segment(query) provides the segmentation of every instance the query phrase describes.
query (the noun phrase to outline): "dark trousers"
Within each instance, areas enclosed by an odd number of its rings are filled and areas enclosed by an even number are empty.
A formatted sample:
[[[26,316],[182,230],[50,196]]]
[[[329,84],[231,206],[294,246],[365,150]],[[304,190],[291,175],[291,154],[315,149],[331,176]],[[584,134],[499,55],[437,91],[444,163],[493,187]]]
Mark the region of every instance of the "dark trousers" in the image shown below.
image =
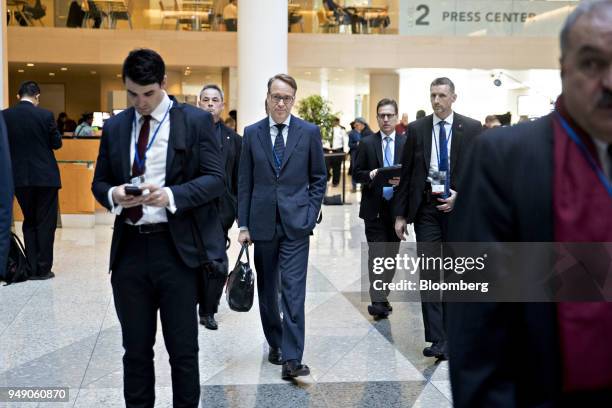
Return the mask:
[[[343,157],[331,157],[327,159],[328,175],[328,180],[330,177],[330,170],[332,175],[332,185],[338,185],[341,177],[342,163],[344,159]],[[331,151],[333,153],[341,153],[344,151],[341,149],[336,149]]]
[[[264,333],[270,347],[281,348],[283,361],[294,360],[301,361],[304,348],[305,326],[305,315],[304,308],[309,247],[309,236],[295,240],[289,240],[286,236],[280,223],[277,223],[275,236],[269,241],[255,241],[254,246],[254,259],[257,277],[260,313]],[[278,286],[280,282],[281,288],[281,304],[283,316],[282,321],[280,316],[278,294]]]
[[[391,283],[396,272],[395,268],[389,269],[385,268],[382,273],[378,274],[374,272],[374,258],[386,258],[390,257],[395,258],[399,251],[400,241],[395,232],[394,227],[394,220],[391,214],[389,202],[384,199],[380,211],[378,218],[373,220],[364,220],[366,237],[368,244],[377,243],[373,245],[369,245],[368,254],[368,266],[370,287],[369,291],[372,302],[386,302],[390,291],[388,289],[382,290],[375,290],[373,285],[376,280],[380,280],[385,283]]]
[[[227,272],[225,277],[221,277],[220,275],[203,274],[201,278],[201,282],[199,286],[199,316],[210,315],[217,313],[220,300],[223,294],[223,290],[227,280]],[[228,231],[225,231],[225,237],[227,237]]]
[[[55,232],[57,225],[58,203],[58,187],[16,187],[15,194],[24,216],[23,229],[26,256],[30,272],[30,276],[44,276],[51,272],[53,261],[53,251]]]
[[[157,328],[157,313],[159,309],[164,339],[170,362],[173,393],[173,407],[197,407],[200,393],[198,357],[198,324],[196,311],[198,270],[186,266],[179,257],[168,231],[149,234],[140,234],[132,227],[126,225],[121,239],[120,250],[111,278],[115,305],[122,331],[123,346],[125,351],[123,358],[124,376],[124,395],[127,407],[153,407],[155,399],[154,347]]]
[[[352,184],[352,188],[356,188],[356,184],[357,184],[354,173],[356,159],[357,151],[357,147],[349,152],[350,156],[350,172]]]
[[[448,214],[440,211],[436,208],[437,203],[432,200],[425,199],[418,211],[414,225],[416,236],[418,254],[424,253],[427,257],[436,257],[442,255],[437,251],[429,245],[423,246],[418,245],[419,242],[445,242],[447,238],[447,234]],[[422,310],[424,325],[426,342],[442,342],[446,341],[445,321],[445,314],[446,305],[441,302],[422,302]],[[420,278],[430,279],[440,281],[440,271],[423,271],[422,269]]]

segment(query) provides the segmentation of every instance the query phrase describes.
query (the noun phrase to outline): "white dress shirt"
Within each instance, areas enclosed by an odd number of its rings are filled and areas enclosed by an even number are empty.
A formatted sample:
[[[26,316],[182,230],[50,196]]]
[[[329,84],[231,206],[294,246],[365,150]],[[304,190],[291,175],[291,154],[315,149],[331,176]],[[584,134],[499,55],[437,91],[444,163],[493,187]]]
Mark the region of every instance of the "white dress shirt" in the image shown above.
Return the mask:
[[[347,135],[344,129],[340,126],[336,126],[332,128],[333,133],[331,145],[331,149],[335,150],[339,149],[346,150],[344,146],[347,146]]]
[[[381,135],[382,143],[381,143],[383,158],[383,167],[387,166],[387,160],[388,160],[389,165],[394,165],[395,141],[396,133],[394,130],[391,134],[387,135],[381,130]],[[386,157],[385,154],[385,148],[387,143],[385,140],[386,137],[390,137],[392,139],[388,142],[389,146],[390,155]]]
[[[439,139],[440,128],[438,124],[442,121],[434,112],[433,119],[432,146],[431,149],[429,173],[427,177],[428,182],[432,183],[433,181],[431,174],[438,171],[439,167],[438,161],[440,152]],[[452,126],[454,118],[454,112],[451,113],[444,121],[447,123],[444,125],[447,138],[447,145],[449,169],[450,169],[452,134]]]
[[[276,125],[276,122],[271,118],[273,117],[269,116],[269,124],[271,140],[273,148],[274,148],[275,140],[278,133],[278,128],[274,125]],[[291,115],[289,115],[285,121],[282,123],[286,126],[283,129],[282,134],[284,142],[285,148],[287,144],[288,132],[290,124]]]
[[[172,101],[164,91],[164,96],[161,102],[151,114],[149,139],[148,144],[152,141],[155,133],[159,126],[159,130],[155,139],[146,153],[145,174],[144,172],[145,183],[149,184],[153,184],[164,188],[169,198],[169,205],[164,208],[143,205],[143,216],[135,225],[159,223],[167,222],[166,209],[172,213],[176,212],[175,202],[171,189],[165,186],[167,152],[170,132],[170,115],[169,110],[172,105]],[[144,120],[141,114],[135,111],[135,120],[132,124],[130,151],[130,169],[133,162],[136,150],[135,146]],[[119,205],[115,206],[111,196],[116,187],[112,187],[108,193],[108,199],[111,205],[111,212],[117,215],[121,213],[123,207]],[[130,220],[126,218],[126,223],[133,224]]]

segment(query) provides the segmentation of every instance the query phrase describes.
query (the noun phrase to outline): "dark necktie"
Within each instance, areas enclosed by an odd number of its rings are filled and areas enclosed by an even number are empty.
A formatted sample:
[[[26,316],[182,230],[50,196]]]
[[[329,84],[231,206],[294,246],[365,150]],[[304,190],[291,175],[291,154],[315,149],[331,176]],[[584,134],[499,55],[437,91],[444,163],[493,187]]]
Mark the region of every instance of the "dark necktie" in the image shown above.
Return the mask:
[[[144,174],[145,170],[145,159],[146,149],[148,142],[150,130],[150,125],[151,115],[143,115],[143,123],[140,130],[137,145],[137,155],[140,160],[141,167],[135,155],[132,167],[132,177],[140,176]],[[143,210],[142,206],[138,206],[125,209],[126,215],[134,224],[143,217]]]
[[[439,134],[439,150],[440,148],[439,157],[439,171],[446,171],[445,186],[445,192],[443,196],[444,198],[448,197],[449,188],[450,184],[450,178],[448,158],[448,154],[447,137],[445,127],[446,121],[442,121],[438,123],[440,127]]]
[[[274,125],[278,130],[278,132],[275,139],[274,148],[275,162],[278,175],[279,174],[284,155],[285,149],[285,145],[283,137],[282,132],[286,124],[276,124]]]
[[[391,140],[391,137],[387,136],[384,139],[385,145],[384,150],[383,167],[388,167],[393,165],[393,161],[390,144]],[[388,201],[393,197],[393,186],[383,187],[383,198]]]

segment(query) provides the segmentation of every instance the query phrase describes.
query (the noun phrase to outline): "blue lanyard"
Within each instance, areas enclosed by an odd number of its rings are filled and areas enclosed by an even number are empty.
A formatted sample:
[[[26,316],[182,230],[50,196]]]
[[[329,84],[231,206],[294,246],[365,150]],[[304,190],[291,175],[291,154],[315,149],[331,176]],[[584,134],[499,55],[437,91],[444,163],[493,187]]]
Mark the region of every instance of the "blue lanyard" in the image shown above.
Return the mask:
[[[138,146],[138,139],[136,136],[134,137],[135,143],[134,142],[135,150],[135,154],[134,159],[138,168],[142,171],[144,167],[146,160],[146,154],[151,147],[155,140],[161,127],[167,116],[173,104],[171,102],[170,105],[166,111],[162,119],[155,130],[152,138],[149,142],[145,150],[145,152],[142,159],[139,157]],[[136,115],[134,117],[134,135],[136,132],[137,126]]]
[[[605,175],[600,167],[594,159],[591,154],[588,150],[584,143],[576,133],[575,131],[557,111],[558,118],[560,119],[561,124],[568,135],[572,140],[579,148],[585,158],[592,168],[596,173],[599,179],[603,185],[606,189],[610,197],[612,198],[612,186],[610,182]]]
[[[432,129],[432,133],[436,150],[436,153],[438,165],[438,170],[439,170],[441,163],[438,146],[439,141],[437,140],[439,139],[435,134],[435,129]],[[445,145],[448,153],[448,143],[449,143],[451,139],[453,134],[452,131],[452,124],[448,135],[447,136],[445,141]],[[450,171],[450,167],[449,165],[449,169]],[[450,156],[446,156],[449,157],[450,159]]]

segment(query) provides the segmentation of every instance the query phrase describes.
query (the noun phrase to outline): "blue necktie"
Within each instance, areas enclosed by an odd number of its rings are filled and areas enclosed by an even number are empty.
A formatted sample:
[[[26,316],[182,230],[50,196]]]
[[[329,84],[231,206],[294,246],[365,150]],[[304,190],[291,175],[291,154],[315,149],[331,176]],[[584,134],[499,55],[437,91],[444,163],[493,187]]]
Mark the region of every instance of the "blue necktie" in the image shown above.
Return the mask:
[[[445,128],[446,121],[442,121],[438,123],[440,127],[439,136],[439,146],[440,150],[439,159],[439,171],[446,171],[445,188],[445,192],[442,198],[446,198],[449,196],[450,176],[448,160],[448,153],[447,138]]]
[[[285,150],[285,145],[283,137],[282,132],[286,124],[276,124],[274,125],[278,130],[275,140],[274,147],[273,147],[277,172],[277,176],[279,174],[282,163]]]
[[[390,145],[391,139],[388,135],[384,139],[385,143],[383,164],[385,168],[393,165],[393,159]],[[392,186],[388,187],[383,187],[383,198],[388,201],[393,197],[393,187]]]

